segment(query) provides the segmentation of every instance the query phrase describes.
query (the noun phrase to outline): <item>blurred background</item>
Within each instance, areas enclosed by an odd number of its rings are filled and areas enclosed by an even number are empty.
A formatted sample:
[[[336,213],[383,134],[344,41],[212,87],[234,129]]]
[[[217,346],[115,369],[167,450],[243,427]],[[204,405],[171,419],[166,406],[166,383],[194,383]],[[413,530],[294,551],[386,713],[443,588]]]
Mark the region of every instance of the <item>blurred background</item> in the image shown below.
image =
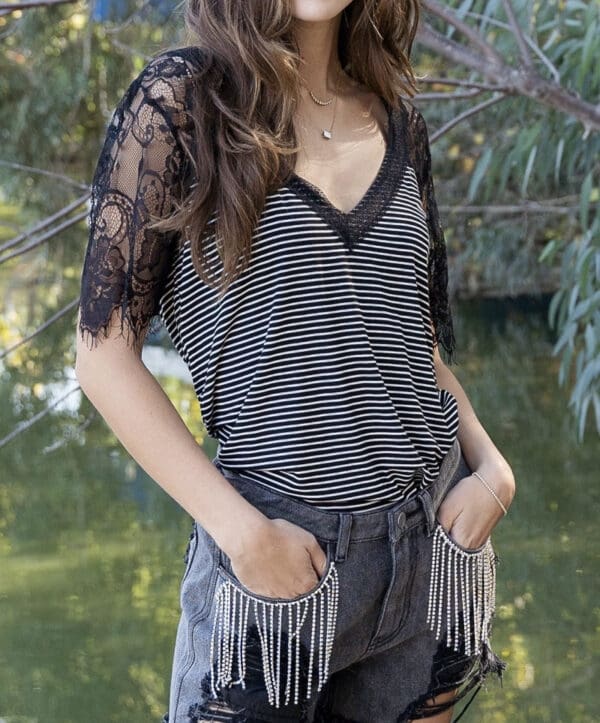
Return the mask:
[[[600,721],[599,669],[600,639],[599,569],[600,449],[600,1],[453,0],[445,3],[425,1],[412,57],[423,91],[414,99],[429,125],[436,194],[448,247],[458,350],[454,369],[485,427],[514,468],[518,492],[510,511],[493,532],[499,557],[497,609],[492,644],[508,664],[502,688],[494,679],[477,697],[464,719],[494,723],[546,722],[589,723]],[[178,597],[191,518],[134,462],[81,391],[73,372],[76,310],[84,252],[90,180],[113,108],[132,79],[159,49],[185,44],[181,2],[126,0],[28,2],[0,2],[0,722],[5,723],[146,722],[166,713],[172,652],[179,615]],[[142,356],[210,457],[215,453],[185,367],[160,324],[154,324]]]

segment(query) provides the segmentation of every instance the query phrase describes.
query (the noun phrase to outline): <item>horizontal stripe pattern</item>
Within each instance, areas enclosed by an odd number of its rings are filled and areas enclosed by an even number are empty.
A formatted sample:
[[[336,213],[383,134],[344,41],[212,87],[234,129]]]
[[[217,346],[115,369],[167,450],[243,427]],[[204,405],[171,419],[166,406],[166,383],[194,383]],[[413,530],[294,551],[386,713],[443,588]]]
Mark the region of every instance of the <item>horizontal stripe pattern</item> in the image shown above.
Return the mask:
[[[269,195],[254,234],[252,262],[222,298],[199,278],[193,266],[188,241],[183,242],[171,268],[160,302],[160,313],[174,346],[188,365],[207,431],[219,441],[217,458],[224,467],[277,491],[329,510],[373,510],[410,497],[433,480],[458,431],[458,406],[451,392],[437,388],[433,358],[433,338],[429,321],[428,268],[429,237],[415,172],[409,164],[388,206],[349,253],[336,231],[296,192],[286,185]],[[209,255],[218,267],[213,234]]]

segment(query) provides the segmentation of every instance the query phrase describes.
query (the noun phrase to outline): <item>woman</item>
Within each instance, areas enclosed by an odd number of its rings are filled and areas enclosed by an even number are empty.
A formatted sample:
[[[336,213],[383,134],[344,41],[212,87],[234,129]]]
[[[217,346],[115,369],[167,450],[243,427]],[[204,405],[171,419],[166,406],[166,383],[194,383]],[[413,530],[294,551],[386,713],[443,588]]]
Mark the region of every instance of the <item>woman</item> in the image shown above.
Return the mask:
[[[488,644],[494,605],[495,562],[489,534],[512,501],[515,483],[509,466],[480,424],[458,380],[441,359],[439,345],[451,356],[455,344],[447,292],[446,250],[437,215],[426,126],[423,117],[407,98],[417,92],[409,58],[420,10],[415,0],[188,0],[186,22],[193,44],[156,55],[129,86],[111,120],[93,181],[89,242],[82,275],[76,372],[82,388],[132,456],[193,518],[180,597],[182,611],[174,650],[168,721],[275,721],[450,721],[454,703],[503,666]],[[160,314],[175,346],[189,367],[207,430],[220,441],[216,459],[208,460],[141,359],[143,339],[154,315]]]

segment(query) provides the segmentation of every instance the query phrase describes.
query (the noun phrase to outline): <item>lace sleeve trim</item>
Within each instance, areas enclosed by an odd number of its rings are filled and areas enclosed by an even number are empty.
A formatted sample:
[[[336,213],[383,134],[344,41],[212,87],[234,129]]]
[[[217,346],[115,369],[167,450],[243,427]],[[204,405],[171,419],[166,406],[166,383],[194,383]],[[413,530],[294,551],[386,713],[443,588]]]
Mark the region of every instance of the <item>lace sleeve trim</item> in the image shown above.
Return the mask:
[[[411,158],[420,186],[422,204],[426,214],[430,238],[429,271],[430,312],[435,334],[435,344],[440,343],[448,354],[448,359],[451,363],[456,346],[451,309],[448,292],[448,272],[446,243],[438,212],[432,171],[431,156],[427,125],[423,116],[417,108],[410,103],[411,110],[409,122],[411,141]]]
[[[159,301],[176,243],[175,235],[148,229],[149,221],[167,215],[181,183],[184,154],[177,135],[176,113],[184,111],[181,78],[190,73],[183,57],[170,53],[153,59],[131,83],[113,112],[97,162],[91,186],[91,203],[88,219],[89,233],[81,280],[79,327],[82,339],[91,348],[114,329],[139,351],[151,321],[158,312]]]

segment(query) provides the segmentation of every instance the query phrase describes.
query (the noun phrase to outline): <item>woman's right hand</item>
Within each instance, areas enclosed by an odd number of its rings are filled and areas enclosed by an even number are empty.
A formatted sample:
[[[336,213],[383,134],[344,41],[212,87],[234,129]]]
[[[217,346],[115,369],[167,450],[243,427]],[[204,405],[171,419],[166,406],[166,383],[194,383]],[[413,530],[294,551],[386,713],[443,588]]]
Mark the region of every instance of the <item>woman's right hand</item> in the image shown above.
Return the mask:
[[[270,519],[265,517],[265,521],[258,528],[254,528],[237,548],[236,552],[229,555],[233,572],[237,579],[252,593],[266,597],[290,599],[306,593],[316,586],[325,572],[327,557],[314,535],[304,528],[281,518]]]

